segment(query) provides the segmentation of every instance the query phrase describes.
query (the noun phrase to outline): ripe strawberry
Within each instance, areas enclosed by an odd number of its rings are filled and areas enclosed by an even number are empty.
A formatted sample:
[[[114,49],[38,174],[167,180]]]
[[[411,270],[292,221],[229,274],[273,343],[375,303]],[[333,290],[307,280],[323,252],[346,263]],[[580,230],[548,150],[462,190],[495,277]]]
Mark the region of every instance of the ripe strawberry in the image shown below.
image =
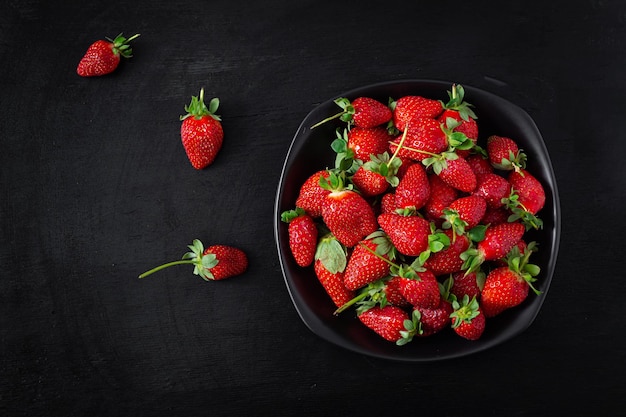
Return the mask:
[[[474,297],[479,300],[485,281],[485,275],[482,271],[477,271],[466,274],[462,271],[458,271],[451,274],[452,282],[450,289],[450,293],[460,300],[467,295],[470,299]]]
[[[395,192],[395,204],[398,209],[411,208],[417,210],[421,209],[426,203],[430,195],[430,186],[426,170],[419,164],[414,164],[409,167],[404,176],[399,182]]]
[[[389,237],[395,248],[402,254],[408,256],[418,256],[428,248],[428,238],[431,232],[430,223],[423,218],[416,215],[403,215],[396,213],[381,213],[377,219],[379,224],[382,229]]]
[[[296,206],[305,210],[310,216],[315,218],[322,216],[322,203],[330,191],[323,188],[320,184],[320,178],[328,178],[330,174],[328,170],[320,170],[311,175],[301,186],[296,202]]]
[[[438,154],[447,149],[448,143],[446,134],[437,120],[430,118],[418,118],[410,122],[405,129],[403,134],[395,138],[388,145],[390,151],[405,159],[410,159],[414,161],[421,161],[427,158],[433,154]]]
[[[410,320],[407,312],[401,308],[387,304],[385,307],[376,306],[365,311],[358,315],[358,319],[366,326],[375,332],[386,340],[397,343],[398,341],[403,339],[401,332],[405,331],[405,321]]]
[[[468,273],[476,271],[484,261],[492,261],[504,257],[522,238],[525,232],[525,226],[518,222],[508,222],[487,227],[484,235],[484,239],[479,242],[475,248],[470,248],[462,255],[464,262],[463,268]]]
[[[420,320],[419,320],[421,332],[416,335],[421,337],[426,337],[438,333],[448,326],[451,322],[450,316],[453,312],[452,304],[448,301],[442,298],[438,306],[434,308],[415,307],[414,309],[418,310],[420,314]]]
[[[280,215],[283,222],[288,223],[289,245],[294,258],[299,266],[304,267],[312,265],[317,246],[318,229],[312,217],[307,214],[301,207],[294,210],[285,211]]]
[[[347,247],[353,247],[362,239],[378,229],[378,225],[372,208],[364,198],[355,191],[345,188],[341,175],[331,172],[328,179],[320,179],[321,186],[331,191],[325,198],[322,203],[322,219],[328,228],[337,238],[341,243]]]
[[[382,194],[387,191],[390,185],[397,186],[399,181],[396,174],[402,162],[399,158],[390,158],[386,152],[377,156],[371,155],[370,160],[360,166],[352,177],[352,181],[357,187],[363,196],[370,197]]]
[[[434,119],[442,113],[443,109],[442,101],[430,99],[421,96],[411,95],[407,96],[404,96],[394,102],[391,103],[393,114],[393,125],[400,131],[404,131],[407,124],[413,124],[414,121],[421,118],[429,118]]]
[[[431,271],[434,275],[438,276],[460,271],[465,261],[460,257],[470,246],[470,239],[465,235],[458,235],[455,240],[451,229],[447,229],[442,232],[449,237],[450,245],[440,251],[432,253],[424,263],[424,267]]]
[[[494,225],[507,222],[510,214],[504,207],[493,208],[487,207],[485,214],[480,222],[485,225]]]
[[[369,161],[371,155],[377,156],[387,151],[389,145],[389,141],[391,138],[384,127],[364,128],[354,127],[347,132],[347,147],[354,153],[354,158],[363,161]]]
[[[542,227],[544,223],[534,215],[543,208],[545,203],[545,191],[539,181],[527,171],[522,169],[518,171],[514,171],[509,174],[508,181],[511,187],[511,195],[502,201],[513,214],[508,220],[515,220],[519,219],[526,225],[527,229],[533,228],[538,229]]]
[[[508,265],[494,269],[487,275],[481,297],[481,305],[486,317],[492,317],[507,309],[514,307],[522,303],[528,297],[529,287],[537,294],[541,293],[531,285],[536,280],[535,276],[540,272],[540,268],[536,265],[528,263],[530,254],[534,251],[535,243],[531,242],[524,254],[520,254],[519,250],[513,249],[507,259]]]
[[[469,298],[468,296],[464,296],[460,303],[457,299],[452,303],[454,312],[451,315],[453,330],[460,336],[469,340],[478,340],[485,330],[486,320],[481,308],[476,298]]]
[[[480,175],[477,179],[477,184],[472,194],[484,198],[489,208],[497,208],[503,206],[502,200],[510,195],[511,186],[507,180],[501,176],[495,173],[486,173],[488,174]]]
[[[170,262],[159,266],[139,275],[139,278],[143,278],[165,268],[176,265],[187,264],[194,265],[194,274],[199,276],[206,281],[215,280],[221,280],[244,273],[248,266],[248,260],[246,254],[240,249],[234,247],[223,245],[216,245],[210,246],[205,250],[201,241],[195,238],[192,244],[187,246],[191,251],[184,254],[182,260]]]
[[[363,287],[372,282],[382,278],[388,275],[390,270],[390,265],[389,260],[394,258],[393,248],[385,234],[380,231],[376,231],[357,244],[349,258],[346,268],[344,278],[344,284],[347,289],[352,290],[356,290]]]
[[[380,214],[385,213],[392,213],[396,212],[397,207],[395,203],[395,194],[392,192],[387,192],[381,197],[380,204]]]
[[[437,175],[428,175],[430,191],[429,198],[423,209],[423,211],[429,221],[433,221],[439,228],[443,222],[443,210],[449,206],[454,201],[458,198],[459,191],[442,181]]]
[[[519,170],[525,168],[526,158],[527,158],[524,152],[519,149],[517,144],[513,139],[506,137],[493,135],[487,138],[487,153],[491,164],[494,168],[507,171],[512,170],[518,171]]]
[[[477,178],[482,175],[489,173],[493,173],[494,170],[488,159],[477,153],[475,154],[471,154],[466,157],[466,160],[470,166],[477,177]]]
[[[453,84],[451,89],[448,93],[449,98],[448,102],[444,104],[444,111],[439,117],[440,123],[446,125],[448,117],[458,123],[454,130],[461,132],[464,134],[476,144],[478,137],[478,126],[476,121],[477,117],[473,110],[473,105],[464,101],[464,89],[461,85]]]
[[[391,109],[386,105],[370,97],[359,97],[350,102],[348,98],[341,97],[333,101],[342,109],[342,111],[315,124],[310,128],[312,129],[331,120],[339,118],[342,121],[357,127],[366,128],[371,128],[385,124],[391,120],[392,116]]]
[[[332,272],[328,270],[320,259],[314,261],[314,271],[319,281],[324,289],[331,299],[335,306],[340,307],[346,303],[354,297],[354,292],[347,289],[344,285],[343,280],[345,272],[344,271]]]
[[[194,168],[198,170],[202,169],[212,164],[216,157],[222,146],[224,134],[220,119],[215,113],[219,105],[219,98],[214,98],[210,100],[208,108],[204,102],[204,91],[203,87],[200,91],[199,97],[193,96],[189,105],[184,107],[187,114],[180,117],[182,123],[180,132],[182,143],[189,160]]]
[[[122,57],[127,58],[132,57],[132,50],[129,43],[140,35],[136,34],[128,38],[123,37],[121,33],[114,39],[106,38],[107,40],[99,40],[90,45],[85,54],[80,61],[77,68],[77,74],[83,77],[102,76],[113,72],[118,66]]]
[[[441,169],[436,173],[445,183],[458,190],[469,193],[475,189],[477,184],[477,178],[470,166],[465,159],[460,157],[449,159],[446,158],[445,163]],[[422,161],[426,162],[427,160]]]
[[[333,314],[337,315],[354,305],[358,306],[356,310],[357,315],[376,306],[383,307],[387,305],[392,305],[403,308],[409,306],[408,302],[404,299],[400,291],[399,282],[399,277],[392,277],[388,276],[369,283],[359,291],[358,295],[347,301],[336,310]]]
[[[438,281],[433,273],[426,269],[422,268],[418,271],[414,265],[403,265],[396,271],[392,272],[400,277],[399,280],[400,291],[402,295],[412,306],[420,308],[436,308],[439,304],[441,297]]]
[[[485,214],[487,206],[486,202],[481,196],[469,195],[454,200],[447,208],[443,210],[443,216],[445,220],[442,226],[445,229],[451,229],[455,235],[462,235],[468,230],[478,225]]]

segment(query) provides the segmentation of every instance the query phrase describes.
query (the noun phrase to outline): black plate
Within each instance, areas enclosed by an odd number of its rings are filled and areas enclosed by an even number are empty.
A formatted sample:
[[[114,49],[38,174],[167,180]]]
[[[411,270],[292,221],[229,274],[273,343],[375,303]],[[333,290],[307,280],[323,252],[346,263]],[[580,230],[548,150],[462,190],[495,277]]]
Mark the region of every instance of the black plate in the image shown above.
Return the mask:
[[[555,176],[545,144],[535,123],[525,111],[510,102],[483,90],[464,85],[466,101],[473,104],[478,118],[481,143],[488,135],[495,134],[515,139],[528,156],[527,169],[542,182],[546,192],[546,204],[538,215],[545,222],[542,230],[528,232],[527,239],[539,242],[539,251],[532,259],[542,270],[535,285],[543,293],[537,297],[532,291],[523,304],[488,320],[485,331],[479,341],[467,341],[448,329],[438,334],[424,338],[417,338],[403,347],[386,341],[362,324],[356,317],[354,309],[345,312],[338,316],[332,315],[336,308],[319,283],[311,267],[302,269],[294,261],[289,248],[287,224],[280,221],[280,213],[293,208],[301,185],[315,171],[333,166],[335,154],[330,147],[336,128],[346,125],[339,121],[327,123],[312,130],[309,126],[339,111],[332,98],[318,106],[307,115],[296,132],[287,154],[278,186],[274,216],[276,244],[286,285],[298,314],[309,329],[322,338],[350,350],[375,357],[410,362],[431,361],[463,356],[490,348],[519,334],[530,326],[537,315],[546,296],[555,269],[560,237],[560,207]],[[404,95],[418,95],[447,101],[447,91],[451,89],[452,82],[428,80],[404,80],[380,83],[352,90],[337,96],[352,99],[362,96],[375,98],[385,103],[391,98],[397,99]]]

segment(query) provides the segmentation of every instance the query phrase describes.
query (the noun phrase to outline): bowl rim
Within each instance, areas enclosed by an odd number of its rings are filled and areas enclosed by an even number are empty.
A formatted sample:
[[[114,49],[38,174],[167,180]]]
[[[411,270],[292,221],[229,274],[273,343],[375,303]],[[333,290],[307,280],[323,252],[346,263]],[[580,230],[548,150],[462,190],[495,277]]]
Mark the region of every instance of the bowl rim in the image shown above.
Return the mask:
[[[281,248],[281,229],[284,225],[280,219],[282,198],[285,184],[285,176],[289,168],[293,150],[299,141],[308,137],[304,134],[310,128],[312,116],[321,109],[334,105],[335,98],[344,97],[353,99],[373,89],[396,87],[400,85],[410,85],[410,89],[418,89],[427,85],[431,88],[441,88],[443,93],[454,84],[454,82],[435,79],[422,79],[410,78],[379,82],[350,89],[318,104],[307,113],[296,130],[287,150],[282,166],[274,203],[274,236],[283,278],[293,305],[300,318],[309,330],[326,341],[354,352],[377,358],[403,362],[429,362],[460,357],[480,352],[507,341],[526,330],[536,319],[546,298],[556,267],[560,243],[561,227],[561,210],[557,182],[550,156],[544,140],[535,122],[525,110],[501,96],[468,84],[462,84],[467,96],[474,94],[482,96],[481,100],[489,100],[504,104],[515,112],[538,139],[534,145],[539,147],[544,157],[544,172],[549,176],[552,212],[548,213],[554,222],[550,240],[552,244],[549,256],[548,269],[542,277],[542,293],[538,301],[534,301],[534,307],[527,316],[525,324],[505,333],[504,337],[496,337],[482,342],[476,341],[467,343],[459,337],[458,343],[463,343],[468,348],[459,352],[425,355],[409,355],[372,351],[354,342],[348,342],[343,338],[332,337],[333,335],[319,317],[313,316],[302,308],[300,297],[289,277],[290,272],[286,268],[286,255]]]

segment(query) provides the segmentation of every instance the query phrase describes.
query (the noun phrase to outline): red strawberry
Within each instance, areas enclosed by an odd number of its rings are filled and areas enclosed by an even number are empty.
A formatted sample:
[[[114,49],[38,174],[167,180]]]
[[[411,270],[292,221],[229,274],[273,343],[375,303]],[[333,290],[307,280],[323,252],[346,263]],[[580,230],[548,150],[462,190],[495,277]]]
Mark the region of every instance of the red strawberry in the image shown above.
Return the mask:
[[[493,168],[488,159],[479,154],[471,154],[466,157],[466,160],[470,166],[477,177],[477,178],[482,175],[489,173],[493,173]]]
[[[451,322],[450,316],[453,312],[452,304],[446,300],[441,299],[439,305],[434,308],[423,308],[414,307],[420,312],[420,324],[421,332],[416,335],[424,337],[430,336],[439,332],[448,326]]]
[[[488,207],[493,208],[497,208],[503,205],[502,199],[508,197],[510,194],[510,185],[506,179],[495,173],[486,173],[488,174],[480,175],[477,179],[477,184],[472,194],[482,197],[486,200]]]
[[[395,203],[395,194],[392,192],[388,192],[381,197],[380,206],[380,213],[392,213],[396,212],[397,207]]]
[[[419,118],[412,121],[406,128],[403,134],[395,138],[392,142],[388,144],[390,151],[405,159],[410,159],[414,161],[421,161],[427,158],[433,154],[438,154],[447,149],[448,143],[446,134],[437,120],[430,118]]]
[[[429,118],[433,119],[439,116],[443,110],[443,105],[441,101],[430,99],[421,96],[411,95],[402,97],[391,104],[393,112],[393,122],[395,127],[400,131],[404,131],[407,123],[412,124],[416,120],[422,118]]]
[[[534,215],[544,207],[546,197],[544,188],[539,181],[527,171],[522,169],[518,171],[514,171],[509,174],[508,181],[511,187],[511,195],[507,198],[503,200],[506,206],[510,209],[513,214],[511,220],[521,219],[528,229],[533,228],[538,229],[542,227],[544,223]]]
[[[386,340],[393,342],[397,342],[403,338],[401,332],[405,331],[405,321],[410,319],[407,312],[401,308],[387,304],[384,308],[377,306],[365,311],[357,316],[361,322]]]
[[[511,223],[507,222],[487,227],[484,235],[484,239],[479,242],[476,248],[471,248],[466,251],[463,256],[464,262],[463,268],[469,273],[477,270],[484,261],[492,261],[504,257],[522,238],[526,230],[523,224],[516,222]]]
[[[99,40],[90,45],[85,54],[80,61],[77,68],[77,74],[83,77],[100,76],[112,73],[118,66],[122,57],[127,58],[133,57],[129,43],[140,35],[136,34],[127,39],[120,34],[114,39],[106,38],[107,40]]]
[[[320,178],[328,178],[330,174],[327,170],[320,170],[311,175],[301,186],[296,202],[296,206],[303,209],[312,217],[321,217],[322,213],[322,203],[326,196],[331,192],[328,190],[323,188],[320,184]]]
[[[167,263],[159,266],[139,275],[139,278],[143,278],[162,269],[175,265],[187,264],[194,265],[194,274],[198,275],[206,281],[213,280],[221,280],[244,273],[248,266],[248,260],[246,254],[241,250],[234,247],[223,245],[216,245],[210,246],[205,250],[201,241],[194,239],[193,244],[187,247],[191,250],[184,254],[182,260]]]
[[[328,228],[337,238],[341,243],[347,247],[353,247],[362,239],[378,229],[378,225],[372,208],[366,200],[359,194],[352,190],[344,188],[343,181],[340,176],[332,172],[327,180],[325,179],[320,180],[323,187],[331,191],[325,198],[322,203],[322,219]]]
[[[396,207],[402,209],[407,208],[411,208],[418,210],[426,204],[430,195],[430,186],[426,170],[419,164],[413,164],[408,169],[396,188],[395,193],[395,199]]]
[[[504,170],[518,170],[525,168],[526,156],[518,147],[517,143],[511,138],[493,135],[487,138],[487,152],[491,165],[497,169]]]
[[[429,220],[435,222],[439,228],[443,222],[443,210],[449,206],[452,202],[458,198],[459,191],[442,181],[437,175],[429,175],[430,194],[427,202],[424,207],[424,213]]]
[[[357,244],[349,258],[346,268],[344,278],[344,284],[347,289],[354,290],[361,288],[372,282],[382,278],[389,274],[390,268],[389,260],[394,258],[393,248],[384,233],[378,231],[373,233]]]
[[[540,272],[540,268],[536,265],[528,263],[530,254],[535,250],[535,242],[530,242],[527,249],[522,255],[517,249],[512,250],[507,259],[508,265],[494,269],[487,275],[481,297],[481,306],[487,318],[492,317],[507,309],[514,307],[522,303],[527,298],[530,287],[537,294],[541,293],[535,289],[532,284],[535,280],[535,276]]]
[[[454,312],[451,315],[452,323],[452,327],[457,334],[462,337],[469,340],[478,340],[484,332],[486,320],[481,308],[476,298],[469,298],[468,296],[464,296],[460,303],[457,299],[452,303]]]
[[[370,197],[385,193],[389,187],[389,184],[384,176],[377,172],[366,168],[364,165],[360,166],[352,177],[352,181],[364,197]]]
[[[476,121],[477,117],[472,108],[473,105],[464,101],[464,89],[461,85],[453,84],[451,89],[448,93],[449,98],[448,102],[444,104],[444,112],[439,116],[439,120],[443,125],[447,125],[447,119],[450,118],[457,122],[454,131],[460,132],[475,143],[478,138],[478,126]]]
[[[436,172],[442,180],[452,187],[458,190],[469,193],[475,189],[477,184],[477,178],[470,166],[464,158],[459,157],[451,159],[446,159],[444,165],[439,172]]]
[[[371,155],[376,156],[382,154],[388,150],[389,142],[391,138],[384,127],[364,128],[354,127],[347,132],[347,146],[354,154],[354,158],[363,161],[369,161]]]
[[[354,297],[354,292],[347,289],[344,285],[344,271],[331,272],[326,268],[321,260],[317,259],[314,263],[314,271],[320,283],[335,305],[335,306],[340,307],[346,303]]]
[[[451,275],[452,279],[452,284],[450,288],[450,293],[460,300],[466,295],[470,298],[479,298],[485,281],[485,274],[480,271],[473,272],[466,274],[462,271],[457,271]]]
[[[182,143],[189,160],[194,168],[199,170],[204,168],[213,163],[222,146],[224,134],[220,119],[215,113],[219,105],[219,98],[214,98],[210,100],[208,108],[204,102],[204,90],[202,87],[199,97],[192,96],[191,103],[184,108],[187,113],[179,118],[182,122],[181,129],[181,135]]]
[[[461,197],[452,202],[443,212],[443,216],[445,220],[443,224],[443,228],[452,230],[455,234],[460,235],[464,234],[466,230],[468,230],[478,225],[486,212],[487,205],[485,200],[479,196],[471,195],[469,196]]]
[[[423,218],[416,215],[403,215],[396,213],[381,213],[377,219],[379,224],[382,229],[387,235],[397,250],[402,254],[408,256],[418,256],[428,248],[428,238],[431,232],[430,223]]]
[[[423,265],[437,276],[448,274],[461,270],[464,263],[464,261],[461,256],[470,246],[470,239],[465,235],[458,236],[454,239],[452,230],[448,229],[443,232],[449,239],[450,245],[440,251],[432,253],[430,255]]]
[[[420,308],[436,308],[439,304],[441,297],[438,281],[432,272],[423,268],[419,271],[415,270],[414,266],[402,265],[398,271],[400,290],[403,296],[412,306]]]
[[[307,214],[301,207],[294,210],[285,211],[281,215],[281,221],[288,223],[289,245],[294,258],[299,266],[304,267],[312,265],[317,246],[318,231],[315,223],[312,217]]]
[[[399,307],[408,307],[409,305],[400,292],[399,277],[388,277],[373,281],[359,291],[358,295],[347,301],[336,310],[333,314],[337,315],[354,305],[358,306],[356,310],[357,314],[361,313],[376,306],[383,307],[387,305],[393,305]]]
[[[510,214],[504,207],[493,208],[487,207],[485,214],[482,219],[480,223],[487,225],[494,225],[507,222]]]
[[[314,128],[331,120],[339,118],[341,120],[357,127],[370,128],[385,124],[391,120],[392,116],[391,109],[386,105],[370,97],[359,97],[350,102],[350,100],[342,97],[333,101],[342,109],[342,111],[315,124],[310,128]]]

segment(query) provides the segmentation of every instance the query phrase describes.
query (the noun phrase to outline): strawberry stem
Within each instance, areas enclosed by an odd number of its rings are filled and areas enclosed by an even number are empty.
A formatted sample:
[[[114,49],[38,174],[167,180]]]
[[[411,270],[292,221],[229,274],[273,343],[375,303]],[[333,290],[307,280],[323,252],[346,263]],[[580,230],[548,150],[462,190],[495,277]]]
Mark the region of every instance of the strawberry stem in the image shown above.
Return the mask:
[[[402,147],[407,136],[408,130],[408,122],[406,126],[400,141],[398,145],[396,150],[388,162],[389,165],[394,159],[397,155]]]
[[[154,273],[169,267],[171,266],[187,264],[194,264],[194,260],[189,259],[191,260],[182,260],[169,262],[151,269],[139,275],[139,279],[144,278]]]

